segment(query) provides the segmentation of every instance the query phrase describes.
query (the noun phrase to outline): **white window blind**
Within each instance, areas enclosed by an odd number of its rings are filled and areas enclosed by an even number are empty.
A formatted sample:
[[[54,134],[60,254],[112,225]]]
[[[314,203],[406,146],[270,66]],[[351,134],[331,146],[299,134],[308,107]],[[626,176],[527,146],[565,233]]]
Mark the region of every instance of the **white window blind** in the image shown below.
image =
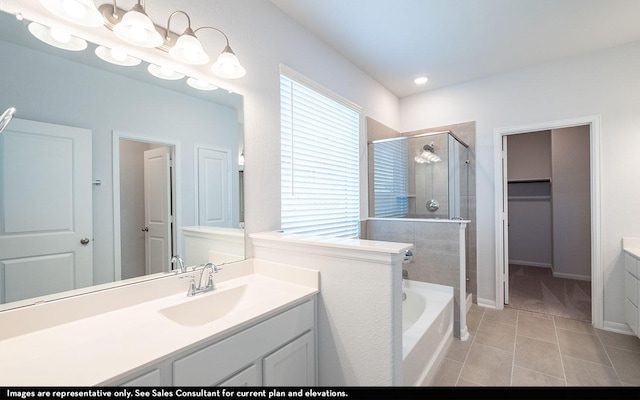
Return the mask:
[[[404,140],[394,140],[374,143],[373,147],[374,167],[374,213],[375,217],[405,217],[408,212],[408,196],[407,152],[407,142]]]
[[[284,75],[281,76],[281,230],[291,233],[303,233],[327,236],[355,238],[359,236],[359,112]]]

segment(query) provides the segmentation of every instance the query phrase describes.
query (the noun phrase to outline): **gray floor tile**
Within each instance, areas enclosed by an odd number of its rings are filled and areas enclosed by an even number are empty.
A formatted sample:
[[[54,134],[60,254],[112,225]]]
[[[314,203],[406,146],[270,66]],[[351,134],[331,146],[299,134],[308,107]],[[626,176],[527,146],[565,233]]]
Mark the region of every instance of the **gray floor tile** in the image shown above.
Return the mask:
[[[508,325],[516,326],[518,311],[514,309],[506,308],[501,310],[491,309],[486,309],[482,320],[498,323],[502,323]]]
[[[464,363],[459,362],[449,359],[445,358],[442,362],[430,386],[456,386],[461,371]]]
[[[514,366],[511,386],[566,386],[565,379],[552,376],[539,372],[516,366]]]
[[[553,343],[557,343],[557,337],[553,319],[545,319],[532,316],[528,312],[528,314],[519,313],[518,319],[517,332],[518,336],[524,336]]]
[[[640,338],[636,336],[629,335],[606,331],[598,329],[595,329],[596,334],[604,345],[619,348],[633,351],[640,352]]]
[[[485,319],[483,319],[475,335],[474,343],[477,343],[501,349],[506,351],[513,352],[515,344],[516,328],[514,325],[509,325],[498,323]]]
[[[587,322],[571,319],[559,317],[554,317],[556,328],[566,330],[590,334],[595,334],[595,330],[591,324]]]
[[[465,341],[461,341],[460,339],[454,338],[445,356],[446,358],[463,363],[466,359],[475,336],[476,335],[471,333],[469,339]]]
[[[605,346],[606,351],[610,358],[614,368],[623,383],[636,386],[640,386],[640,352],[638,352],[622,349],[615,347]]]
[[[511,374],[513,360],[513,354],[514,353],[476,343],[474,343],[471,348],[460,377],[465,380],[486,386],[510,386]]]
[[[621,386],[621,382],[613,368],[599,364],[594,363],[571,357],[563,356],[562,358],[565,371],[567,386]]]
[[[521,367],[556,377],[563,378],[564,374],[560,352],[557,344],[522,336],[518,336],[516,342],[514,362],[514,366]]]
[[[597,336],[578,332],[561,329],[557,329],[558,338],[560,347],[561,354],[564,356],[568,356],[607,366],[611,366],[611,364],[603,346]]]

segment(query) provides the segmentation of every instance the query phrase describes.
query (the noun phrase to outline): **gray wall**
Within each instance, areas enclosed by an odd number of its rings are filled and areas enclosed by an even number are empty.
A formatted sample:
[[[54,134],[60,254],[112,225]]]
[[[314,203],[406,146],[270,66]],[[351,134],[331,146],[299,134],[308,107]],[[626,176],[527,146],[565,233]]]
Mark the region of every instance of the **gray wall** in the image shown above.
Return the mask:
[[[575,127],[552,130],[552,179],[553,238],[554,244],[553,259],[554,275],[562,277],[590,280],[591,274],[591,240],[590,217],[590,153],[589,126],[584,126]]]

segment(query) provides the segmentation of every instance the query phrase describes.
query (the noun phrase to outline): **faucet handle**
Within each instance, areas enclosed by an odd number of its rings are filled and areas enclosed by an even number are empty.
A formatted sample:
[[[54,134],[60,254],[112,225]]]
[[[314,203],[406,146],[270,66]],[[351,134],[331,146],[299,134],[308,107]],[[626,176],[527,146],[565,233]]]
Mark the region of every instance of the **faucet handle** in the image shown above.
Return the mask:
[[[192,274],[190,281],[189,289],[187,295],[189,296],[193,296],[196,294],[197,290],[196,289],[195,278]]]

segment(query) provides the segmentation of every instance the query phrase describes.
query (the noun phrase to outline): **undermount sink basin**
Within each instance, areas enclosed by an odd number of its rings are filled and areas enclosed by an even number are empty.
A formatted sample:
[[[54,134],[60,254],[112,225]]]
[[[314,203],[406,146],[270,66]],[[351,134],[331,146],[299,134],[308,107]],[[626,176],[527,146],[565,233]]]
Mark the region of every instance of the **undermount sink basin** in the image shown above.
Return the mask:
[[[252,285],[242,284],[244,285],[222,290],[217,289],[211,292],[195,296],[187,301],[174,306],[167,307],[159,311],[163,316],[180,325],[187,326],[200,326],[220,319],[228,315],[234,310],[245,309],[254,306],[259,306],[265,296],[268,296],[269,291],[265,288]]]

